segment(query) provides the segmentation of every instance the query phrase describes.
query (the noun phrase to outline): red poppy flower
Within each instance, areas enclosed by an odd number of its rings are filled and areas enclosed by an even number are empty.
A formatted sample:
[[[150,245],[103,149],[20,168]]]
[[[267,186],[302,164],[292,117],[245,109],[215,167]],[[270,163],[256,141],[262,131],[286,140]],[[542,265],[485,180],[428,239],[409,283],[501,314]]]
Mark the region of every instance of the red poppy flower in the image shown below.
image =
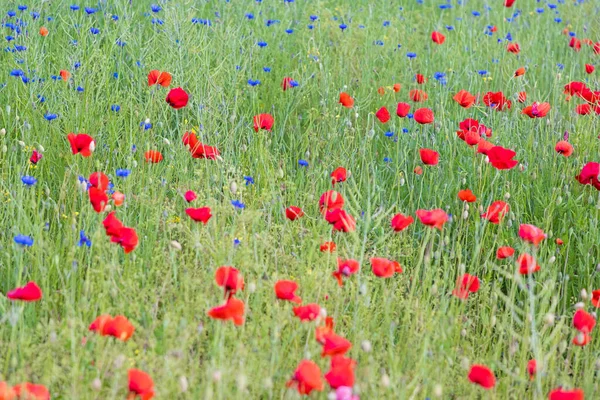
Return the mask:
[[[418,175],[422,175],[423,171],[422,167],[418,165],[414,168],[414,173]]]
[[[397,108],[396,113],[398,117],[402,118],[406,117],[409,113],[410,109],[411,106],[407,103],[401,102],[399,102],[397,106]]]
[[[355,375],[354,371],[357,363],[353,359],[338,355],[331,358],[330,370],[324,376],[332,389],[336,389],[340,387],[353,387],[355,382]],[[344,399],[350,399],[345,397],[344,397]]]
[[[379,121],[384,124],[389,121],[390,117],[390,114],[386,107],[384,106],[385,107],[381,107],[375,114]]]
[[[432,31],[431,37],[432,41],[437,44],[443,44],[446,38],[444,35],[439,32],[435,31],[433,33]]]
[[[345,259],[337,258],[337,270],[332,274],[338,282],[339,286],[343,286],[343,282],[342,277],[347,277],[358,272],[360,268],[359,262],[353,259]]]
[[[344,200],[342,195],[334,190],[330,190],[322,194],[319,201],[319,207],[322,213],[336,209],[342,209],[344,205]]]
[[[372,269],[373,274],[378,277],[384,278],[388,278],[393,276],[397,273],[403,273],[402,268],[400,264],[396,261],[391,260],[384,258],[371,258],[370,261]]]
[[[86,134],[75,134],[71,133],[66,136],[70,144],[71,150],[73,155],[80,153],[83,157],[87,157],[91,156],[95,149],[96,143],[94,139],[90,136]]]
[[[471,107],[475,102],[475,96],[465,90],[460,90],[453,98],[460,106],[467,109]]]
[[[88,330],[91,331],[96,332],[96,333],[101,335],[103,334],[105,325],[113,319],[111,315],[107,314],[105,314],[97,317],[89,326]]]
[[[517,260],[517,264],[519,267],[519,273],[522,275],[529,275],[534,273],[540,270],[540,266],[536,262],[535,258],[529,254],[524,253],[519,256]]]
[[[409,91],[409,96],[413,102],[422,102],[428,100],[428,94],[423,91],[419,89],[414,89]]]
[[[39,31],[39,33],[42,37],[46,37],[49,33],[49,31],[46,27],[42,26]]]
[[[468,274],[464,274],[463,276],[458,278],[456,288],[452,292],[453,295],[461,299],[467,299],[470,293],[476,293],[479,289],[480,285],[479,278],[475,276]]]
[[[415,76],[415,80],[417,83],[418,84],[422,84],[426,82],[428,80],[421,74],[416,74]]]
[[[322,357],[329,356],[336,356],[343,355],[349,351],[352,347],[352,343],[344,337],[338,335],[333,332],[331,332],[323,336],[323,342]]]
[[[419,108],[421,109],[417,109],[414,113],[414,119],[417,123],[422,124],[429,124],[434,122],[434,116],[433,111],[427,108]]]
[[[393,91],[397,93],[401,90],[401,85],[398,83],[397,83],[393,85]]]
[[[316,319],[320,314],[321,308],[317,303],[311,303],[306,305],[294,307],[293,311],[296,317],[297,317],[302,321],[312,321]]]
[[[421,161],[426,165],[437,165],[439,161],[439,153],[433,150],[429,149],[421,149],[419,150]]]
[[[438,208],[439,209],[427,210],[420,209],[415,212],[422,224],[429,226],[434,227],[441,230],[443,226],[448,220],[448,216],[443,210]]]
[[[347,93],[343,92],[340,94],[339,103],[341,103],[344,107],[348,108],[352,108],[354,104],[354,99]]]
[[[104,190],[101,190],[93,186],[88,189],[89,200],[92,205],[93,209],[98,213],[103,212],[105,208],[108,203],[108,197]]]
[[[515,0],[504,0],[504,6],[508,8],[512,7],[513,3],[514,5]]]
[[[336,185],[334,184],[346,181],[347,177],[347,172],[345,168],[343,167],[337,167],[331,174],[332,181],[332,185]]]
[[[126,317],[121,315],[118,315],[113,318],[104,322],[102,329],[102,336],[112,336],[117,339],[125,342],[131,338],[135,330],[134,326],[132,325]]]
[[[593,315],[589,314],[584,309],[580,309],[575,312],[573,319],[573,327],[579,331],[583,333],[591,333],[596,324],[596,320]]]
[[[524,91],[520,91],[518,94],[518,102],[521,103],[525,103],[527,98],[527,93]]]
[[[191,219],[196,222],[201,222],[206,225],[212,216],[211,210],[210,207],[202,207],[198,208],[187,208],[185,211],[188,216],[190,216]]]
[[[470,189],[465,189],[458,192],[458,197],[461,201],[470,203],[474,202],[478,199],[477,198],[472,192]]]
[[[182,139],[183,144],[187,147],[191,154],[193,158],[214,160],[219,158],[220,154],[219,150],[215,147],[203,144],[197,139],[196,135],[192,132],[185,132]]]
[[[324,384],[321,378],[321,371],[317,365],[313,361],[307,360],[303,360],[299,364],[292,377],[286,384],[287,387],[294,387],[302,395],[309,395],[313,390],[320,391],[324,390]]]
[[[551,391],[548,398],[550,400],[584,400],[584,391],[580,389],[566,390],[561,389],[563,388],[558,388]]]
[[[336,246],[337,247],[335,242],[330,241],[328,242],[324,242],[324,243],[320,245],[320,251],[323,252],[327,252],[332,253],[336,250]]]
[[[540,103],[534,102],[531,106],[527,106],[522,110],[522,114],[524,114],[532,118],[541,118],[547,115],[551,108],[550,104],[546,102],[544,103]]]
[[[576,114],[581,115],[587,115],[592,113],[592,108],[589,103],[588,105],[587,103],[585,104],[581,104],[576,106],[575,110]]]
[[[377,91],[382,97],[385,93],[385,88],[383,87],[379,87]]]
[[[274,123],[274,117],[269,114],[264,113],[253,117],[253,123],[255,132],[258,132],[260,130],[264,130],[271,131],[272,128]]]
[[[6,382],[0,381],[0,400],[15,400],[17,399],[17,395],[13,388],[9,386]]]
[[[195,192],[191,190],[189,190],[185,192],[184,196],[185,200],[189,203],[193,201],[197,198],[197,196]]]
[[[22,301],[29,302],[39,301],[42,297],[42,292],[39,286],[35,282],[31,281],[24,286],[16,288],[10,291],[6,294],[7,298],[11,300],[18,300]]]
[[[69,71],[65,70],[60,70],[59,72],[59,76],[60,74],[62,80],[67,81],[71,75]]]
[[[484,104],[488,107],[494,108],[498,111],[502,111],[506,108],[510,109],[512,105],[511,101],[506,98],[502,92],[488,92],[484,95],[483,100]]]
[[[15,385],[12,389],[16,395],[16,399],[35,400],[50,400],[50,391],[43,385],[28,383],[29,382],[21,384]]]
[[[594,307],[599,308],[600,308],[600,290],[594,290],[592,293],[592,295],[591,302]]]
[[[527,224],[521,224],[519,228],[519,236],[525,241],[533,244],[536,246],[543,240],[548,236],[539,228],[533,225]]]
[[[503,201],[494,201],[488,208],[486,213],[482,214],[481,218],[487,219],[490,223],[499,224],[507,213],[509,212],[510,208],[508,204]]]
[[[600,190],[600,181],[597,179],[600,174],[600,164],[596,162],[588,162],[582,169],[580,173],[575,177],[579,182],[584,185],[592,185],[598,190]]]
[[[223,287],[225,292],[225,296],[231,296],[235,294],[238,290],[243,290],[244,286],[244,280],[241,273],[236,268],[229,266],[220,266],[215,272],[215,280],[218,286]]]
[[[334,231],[348,232],[355,231],[356,223],[353,217],[344,210],[342,209],[334,209],[330,211],[327,211],[325,217],[326,221],[332,225]]]
[[[594,65],[589,64],[585,64],[585,69],[587,74],[592,74],[595,70],[595,69]]]
[[[170,73],[166,72],[162,72],[158,70],[151,70],[148,75],[148,86],[152,86],[157,84],[167,88],[171,83],[172,77]]]
[[[537,372],[537,363],[535,359],[531,359],[530,361],[529,359],[527,366],[527,370],[530,380],[534,380],[535,375]]]
[[[176,109],[180,109],[184,107],[188,104],[189,96],[182,88],[178,87],[170,90],[165,100],[172,108]]]
[[[41,160],[43,156],[41,153],[34,149],[32,152],[32,153],[29,160],[31,163],[35,165]]]
[[[489,142],[482,138],[478,141],[477,146],[477,153],[487,155],[490,150],[494,147],[493,143]]]
[[[143,400],[151,400],[154,395],[154,384],[152,379],[146,372],[136,369],[130,369],[128,372],[128,387],[131,394],[133,394],[133,400],[137,395]]]
[[[154,150],[150,150],[146,152],[145,151],[144,157],[146,162],[149,163],[158,163],[162,161],[163,160],[163,156],[160,151]]]
[[[519,67],[515,72],[513,76],[516,77],[518,77],[523,75],[527,72],[526,71],[524,67]]]
[[[226,321],[227,320],[232,320],[234,324],[238,326],[243,325],[244,321],[244,315],[245,305],[243,301],[233,297],[229,297],[225,304],[212,308],[206,313],[212,318]]]
[[[119,232],[124,226],[122,222],[114,215],[116,215],[114,211],[111,211],[103,221],[103,225],[108,236],[118,236]]]
[[[568,157],[572,155],[573,151],[573,146],[568,142],[563,140],[558,142],[557,143],[555,147],[555,151],[560,154],[566,157]]]
[[[304,214],[303,210],[299,207],[295,206],[291,206],[287,208],[286,208],[285,212],[286,218],[292,221],[293,221],[305,215]]]
[[[139,240],[137,233],[134,228],[124,227],[119,230],[117,235],[111,236],[111,242],[120,244],[126,254],[132,252],[138,246]]]
[[[325,340],[325,336],[329,334],[334,332],[334,322],[332,317],[326,317],[325,320],[325,325],[321,325],[316,327],[315,330],[315,338],[318,343],[323,344],[324,344]]]
[[[298,285],[295,281],[287,280],[280,280],[275,283],[274,288],[275,293],[277,298],[282,300],[286,300],[290,301],[294,303],[301,304],[302,301],[300,297],[295,294],[296,290],[298,289]]]
[[[511,257],[514,255],[515,251],[512,247],[506,246],[502,247],[501,247],[497,249],[496,257],[499,259],[503,259]]]
[[[89,176],[88,180],[90,185],[100,190],[105,191],[107,190],[110,184],[110,181],[107,175],[106,175],[102,172],[94,172]]]
[[[513,150],[507,149],[500,146],[493,146],[487,153],[489,160],[493,167],[500,170],[512,169],[514,167],[518,164],[518,161],[511,159],[517,154]]]
[[[400,213],[397,214],[392,217],[391,221],[391,225],[392,229],[396,232],[400,232],[407,228],[409,226],[414,222],[414,218],[410,215],[406,216]]]
[[[472,382],[479,385],[485,389],[490,389],[494,387],[496,382],[495,376],[491,370],[487,367],[483,365],[472,365],[468,375],[468,379]]]
[[[580,332],[572,339],[572,343],[577,346],[586,346],[591,340],[591,336],[587,333],[582,333]]]
[[[576,52],[580,51],[581,47],[581,43],[579,39],[575,37],[570,38],[569,47],[573,48]]]
[[[507,46],[507,51],[514,54],[519,54],[520,50],[521,50],[519,44],[517,43],[509,43]]]

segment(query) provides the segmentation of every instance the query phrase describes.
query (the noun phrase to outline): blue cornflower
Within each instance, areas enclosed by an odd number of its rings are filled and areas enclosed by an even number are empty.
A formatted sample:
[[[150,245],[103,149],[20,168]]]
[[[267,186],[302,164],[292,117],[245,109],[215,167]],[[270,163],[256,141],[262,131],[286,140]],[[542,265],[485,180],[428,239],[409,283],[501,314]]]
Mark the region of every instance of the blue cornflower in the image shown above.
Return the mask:
[[[149,122],[143,121],[140,124],[140,128],[141,126],[144,130],[148,130],[151,129],[153,125]]]
[[[479,75],[483,76],[488,74],[488,71],[486,70],[479,70],[478,73]]]
[[[255,183],[254,178],[251,176],[244,176],[243,178],[245,181],[246,186],[250,185]]]
[[[76,11],[80,10],[80,7],[78,5],[74,4],[70,6],[70,8],[72,11]]]
[[[81,230],[80,232],[78,246],[79,247],[85,246],[90,247],[92,243],[90,239],[86,237],[84,230]]]
[[[16,12],[14,10],[10,10],[7,12],[7,16],[12,18],[12,17],[16,16]]]
[[[307,167],[309,165],[308,161],[302,159],[298,161],[298,164],[303,167]]]
[[[257,44],[258,46],[262,48],[267,46],[268,45],[267,42],[262,41],[258,41]]]
[[[288,34],[292,34],[293,33],[293,29],[287,29],[284,31]]]
[[[44,116],[45,119],[49,121],[51,121],[57,118],[59,116],[56,114],[50,113],[46,113]]]
[[[314,29],[314,25],[311,24],[307,25],[307,26],[309,30],[313,30]]]
[[[18,10],[23,11],[27,10],[29,8],[25,5],[18,5]]]
[[[261,83],[260,80],[257,80],[249,79],[248,82],[249,85],[254,87],[255,86],[259,85]]]
[[[392,161],[391,158],[387,157],[384,157],[383,161],[387,163],[390,163]]]
[[[263,67],[263,71],[269,73],[267,72],[271,72],[271,68],[266,66],[267,67]]]
[[[37,183],[37,179],[35,177],[31,176],[22,176],[21,180],[25,185],[30,186],[34,185]]]
[[[25,75],[24,71],[20,69],[13,69],[10,73],[11,76],[20,77]]]
[[[119,177],[124,178],[128,177],[131,173],[131,170],[127,169],[117,169],[116,172],[116,176]]]
[[[233,243],[234,247],[236,247],[240,245],[241,243],[241,242],[238,238],[234,238]]]
[[[346,28],[347,30],[347,25],[345,24],[341,24],[340,23],[339,27],[343,32]]]
[[[417,54],[413,52],[408,52],[407,54],[406,52],[406,56],[410,59],[414,59],[413,58],[417,57]]]
[[[16,243],[23,246],[29,247],[33,245],[34,241],[31,237],[26,235],[19,234],[14,237],[15,244]]]
[[[94,14],[97,10],[94,8],[89,7],[85,7],[85,12],[89,15]]]
[[[390,21],[387,21],[387,20],[383,22],[383,26],[385,27],[389,27],[390,25]]]
[[[76,91],[80,92],[84,92],[84,88],[80,86],[79,85],[76,89]]]
[[[472,15],[476,17],[480,16],[481,14],[480,12],[476,11],[472,11]]]
[[[153,4],[151,6],[151,11],[155,13],[157,13],[161,11],[162,9],[159,5]]]
[[[235,208],[239,209],[243,209],[245,208],[245,204],[242,202],[238,200],[232,200],[231,203]]]
[[[94,35],[96,35],[100,33],[100,29],[93,27],[91,29],[90,27],[90,32]]]
[[[392,137],[394,136],[394,132],[390,131],[387,131],[383,134],[387,137]]]
[[[119,112],[120,110],[120,106],[116,104],[112,104],[114,105],[111,105],[111,111],[115,112]]]
[[[254,19],[254,15],[251,13],[246,13],[245,16],[248,20],[252,20]]]

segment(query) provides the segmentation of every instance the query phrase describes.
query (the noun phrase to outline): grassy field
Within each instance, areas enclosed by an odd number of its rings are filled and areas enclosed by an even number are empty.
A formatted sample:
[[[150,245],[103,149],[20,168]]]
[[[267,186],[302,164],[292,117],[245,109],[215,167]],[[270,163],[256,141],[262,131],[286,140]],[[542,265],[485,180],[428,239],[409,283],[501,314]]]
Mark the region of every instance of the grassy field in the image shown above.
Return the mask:
[[[73,7],[70,1],[20,3],[8,0],[0,4],[5,50],[0,55],[0,328],[0,380],[12,386],[26,382],[44,385],[55,399],[132,399],[127,371],[137,368],[151,375],[155,399],[298,399],[297,389],[285,386],[302,360],[312,360],[320,367],[323,390],[310,393],[311,398],[337,398],[323,375],[330,370],[330,357],[322,357],[314,328],[324,326],[324,315],[334,317],[335,333],[353,343],[346,356],[355,360],[353,393],[363,399],[542,399],[558,388],[583,390],[588,400],[599,397],[600,341],[594,329],[573,324],[576,310],[585,310],[594,322],[593,290],[600,289],[600,196],[596,189],[575,179],[586,163],[599,161],[600,72],[586,73],[586,64],[599,66],[600,4],[594,1],[518,1],[509,9],[500,1],[352,1],[299,0],[229,1],[155,0],[89,2]],[[461,121],[474,118],[494,132],[480,139],[516,152],[514,168],[499,170],[457,135]],[[231,297],[245,302],[244,324],[212,319],[206,312],[224,302],[223,288],[214,281],[219,266],[237,267],[246,285]],[[345,199],[344,209],[357,223],[351,232],[334,231],[319,208],[320,195],[333,188]],[[302,322],[293,313],[294,303],[277,299],[273,287],[278,280],[295,280],[303,304],[317,303],[322,308],[316,321]],[[90,323],[103,314],[125,316],[136,330],[126,341],[89,331]],[[103,223],[109,211],[138,233],[139,245],[128,254],[106,234]],[[108,201],[94,211],[86,183],[95,171],[109,176]],[[219,148],[219,157],[194,158],[182,140],[185,132],[194,132],[202,143]],[[375,257],[398,261],[403,271],[389,278],[375,277],[370,260]],[[26,303],[4,295],[32,280],[42,291],[41,300]],[[472,365],[487,365],[497,380],[489,390],[468,380]],[[415,212],[442,208],[448,220],[440,230],[422,224]],[[72,154],[68,133],[91,135],[93,155]],[[337,285],[337,258],[358,260],[361,269]],[[533,224],[547,235],[537,247],[521,238],[520,224]],[[465,272],[478,278],[479,288],[464,300],[455,295]],[[171,89],[179,87],[190,96],[186,106],[175,110],[164,100]],[[510,208],[497,224],[482,216],[494,201],[505,201]],[[484,94],[502,91],[511,104],[510,110],[484,104]],[[206,223],[192,221],[185,209],[209,206],[213,217]],[[169,87],[147,84],[151,69],[172,74]],[[529,253],[541,269],[521,275],[517,258]],[[393,232],[390,220],[399,212],[415,220],[402,232]],[[275,119],[271,130],[254,130],[252,117],[268,113]],[[435,122],[422,125],[410,117],[419,107],[433,110]],[[476,96],[474,105],[465,109],[452,98],[462,89]],[[585,100],[581,90],[565,94],[565,84],[583,81],[593,95]],[[439,152],[438,165],[425,165],[418,150],[427,148]],[[569,158],[555,150],[556,143],[566,138],[575,150]],[[347,169],[347,179],[332,186],[331,174],[338,166]],[[290,206],[300,207],[305,214],[292,222],[284,212]],[[514,256],[498,260],[496,250],[504,245],[515,248]],[[410,103],[410,115],[401,119],[395,114],[398,102]],[[147,150],[158,150],[164,158],[158,163],[144,161]],[[457,192],[469,188],[477,201],[463,202]],[[392,118],[383,124],[375,114],[385,105]],[[351,109],[339,103],[343,91],[355,99]],[[414,103],[414,88],[426,92],[428,100]],[[431,40],[434,30],[446,36],[442,45]],[[110,198],[113,190],[126,195],[123,204]],[[575,107],[588,104],[592,112],[579,116]],[[329,240],[337,244],[334,252],[319,250]],[[537,372],[529,377],[528,361],[537,360]],[[191,189],[198,197],[188,204],[183,195]],[[546,116],[539,117],[543,101],[552,106]],[[290,77],[295,84],[282,91],[283,78]],[[520,45],[520,53],[506,51],[510,43]],[[522,113],[530,105],[537,119]],[[526,102],[518,102],[519,92],[527,92]],[[34,149],[43,158],[31,162]]]

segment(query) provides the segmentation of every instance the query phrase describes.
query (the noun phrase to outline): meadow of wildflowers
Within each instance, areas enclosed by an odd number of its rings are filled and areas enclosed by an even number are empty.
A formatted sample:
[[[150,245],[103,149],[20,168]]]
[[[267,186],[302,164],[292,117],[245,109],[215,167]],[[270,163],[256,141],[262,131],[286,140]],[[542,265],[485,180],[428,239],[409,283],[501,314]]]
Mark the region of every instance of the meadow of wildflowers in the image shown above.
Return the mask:
[[[365,0],[163,1],[7,1],[0,2],[3,47],[0,71],[0,400],[81,399],[336,399],[531,399],[574,400],[599,398],[600,336],[594,331],[600,299],[600,2],[593,0],[446,0],[369,1]]]

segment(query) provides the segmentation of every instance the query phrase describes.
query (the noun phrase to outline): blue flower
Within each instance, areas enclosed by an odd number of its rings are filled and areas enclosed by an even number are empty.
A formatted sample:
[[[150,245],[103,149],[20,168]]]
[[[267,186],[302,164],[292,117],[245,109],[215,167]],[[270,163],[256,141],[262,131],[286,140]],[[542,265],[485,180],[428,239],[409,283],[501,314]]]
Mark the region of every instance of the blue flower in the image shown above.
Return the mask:
[[[439,8],[442,9],[451,9],[452,7],[452,5],[450,4],[443,4],[439,5]]]
[[[243,209],[245,208],[245,204],[242,202],[238,200],[232,200],[231,203],[235,208],[239,209]]]
[[[412,119],[414,118],[414,114],[413,113],[409,113],[408,115],[407,113],[407,118]]]
[[[564,64],[558,63],[557,62],[557,67],[561,70],[565,69],[564,68]]]
[[[392,158],[386,157],[383,159],[384,162],[389,163],[393,160],[390,159]]]
[[[127,169],[117,169],[116,172],[116,176],[119,177],[124,178],[128,177],[131,173],[131,170]]]
[[[77,69],[81,67],[81,63],[79,62],[75,62],[73,66],[75,70],[76,69]]]
[[[347,25],[345,24],[341,24],[340,23],[339,27],[343,32],[346,28],[347,30]]]
[[[314,29],[314,25],[311,24],[307,25],[307,26],[309,30],[313,30]]]
[[[111,111],[115,112],[119,112],[120,110],[120,106],[116,104],[112,104],[114,105],[111,105]]]
[[[402,132],[404,133],[408,133],[409,132],[408,128],[402,128]]]
[[[549,3],[546,5],[551,9],[556,9],[557,7],[557,5]]]
[[[96,35],[100,33],[100,30],[98,28],[92,27],[91,29],[90,27],[90,32],[94,35]]]
[[[4,38],[9,42],[15,40],[14,36],[9,35]]]
[[[252,20],[254,19],[254,15],[251,13],[246,13],[245,16],[248,20]]]
[[[159,5],[153,4],[151,6],[151,11],[155,13],[157,13],[161,11],[162,9]]]
[[[479,70],[478,73],[479,75],[483,76],[488,74],[488,71],[486,70]]]
[[[77,11],[81,8],[78,5],[74,4],[70,6],[70,9],[73,11]]]
[[[394,132],[390,131],[387,131],[383,134],[387,137],[392,137],[394,136]]]
[[[46,101],[45,97],[41,95],[37,95],[37,97],[40,103],[44,103]]]
[[[112,17],[111,17],[113,21],[117,21],[119,20],[119,16],[117,15],[112,15]]]
[[[153,18],[151,21],[152,25],[153,24],[163,25],[164,23],[164,21],[160,19],[157,18]]]
[[[49,121],[51,121],[57,118],[59,116],[56,114],[50,113],[46,113],[44,116],[45,119]]]
[[[472,11],[472,15],[476,17],[480,16],[481,14],[480,12],[476,11]]]
[[[144,130],[148,130],[151,129],[153,125],[149,122],[142,121],[141,123],[140,121],[140,128],[141,126]]]
[[[246,186],[251,185],[249,184],[254,184],[255,182],[252,176],[244,176],[243,178],[245,181]]]
[[[249,79],[248,82],[249,85],[253,87],[259,85],[261,83],[260,80],[257,80]]]
[[[268,45],[267,42],[262,41],[258,41],[257,44],[258,46],[262,48],[267,46]]]
[[[32,246],[34,244],[34,240],[30,237],[25,235],[19,234],[14,237],[15,244],[16,243],[20,245],[28,247]]]
[[[236,247],[238,246],[242,243],[241,242],[238,238],[234,238],[233,244],[235,248]]]
[[[378,40],[374,42],[376,44],[374,45],[383,46],[384,44],[384,42],[382,40]]]
[[[80,92],[84,92],[84,88],[80,86],[79,85],[76,89],[76,91]]]
[[[390,25],[390,21],[387,21],[387,20],[383,22],[383,26],[385,27],[389,27]]]
[[[410,59],[414,59],[413,58],[417,57],[417,54],[413,52],[408,52],[407,54],[406,52],[406,56]]]
[[[293,29],[287,29],[284,31],[288,34],[292,34],[293,33]]]
[[[574,32],[569,32],[569,36],[571,37],[575,37],[576,35],[576,33]]]
[[[113,74],[113,78],[117,79],[119,76],[118,72],[114,72]]]
[[[540,14],[544,12],[546,10],[543,8],[537,8],[536,11],[539,15]]]
[[[302,159],[301,158],[298,162],[299,165],[303,167],[307,167],[309,165],[308,161]]]
[[[80,236],[78,244],[77,243],[78,247],[80,247],[84,246],[90,247],[92,243],[90,239],[86,237],[84,230],[82,230],[81,229],[79,237]]]
[[[89,15],[94,14],[97,10],[94,8],[89,7],[85,7],[85,12]]]
[[[25,185],[30,186],[34,185],[37,183],[37,179],[35,177],[31,176],[22,176],[21,180]]]
[[[27,10],[29,8],[25,5],[18,5],[18,10],[23,11]]]
[[[14,10],[10,10],[7,12],[7,16],[9,17],[13,17],[16,16],[16,12]]]
[[[263,71],[268,73],[271,72],[271,68],[269,67],[263,67]]]
[[[13,69],[10,73],[11,76],[20,77],[25,75],[24,71],[20,69]]]
[[[557,23],[561,23],[562,21],[562,19],[560,18],[556,18],[553,20]]]
[[[310,15],[310,20],[314,22],[314,21],[318,20],[318,16],[314,15]]]

